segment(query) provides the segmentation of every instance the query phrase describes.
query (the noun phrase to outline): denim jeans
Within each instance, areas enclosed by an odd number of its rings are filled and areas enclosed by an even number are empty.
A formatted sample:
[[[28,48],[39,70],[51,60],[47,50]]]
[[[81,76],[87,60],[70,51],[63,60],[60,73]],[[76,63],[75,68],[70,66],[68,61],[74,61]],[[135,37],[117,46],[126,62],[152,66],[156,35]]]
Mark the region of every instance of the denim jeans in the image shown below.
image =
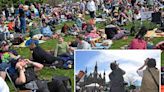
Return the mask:
[[[1,64],[0,62],[0,71],[5,71],[6,68],[11,66],[10,65],[10,64],[6,62],[2,62]]]
[[[4,34],[4,38],[6,41],[9,37],[10,39],[10,32],[6,31],[8,32],[3,32]]]
[[[21,31],[24,35],[26,32],[26,21],[24,17],[20,17],[20,22],[21,24],[20,25]]]

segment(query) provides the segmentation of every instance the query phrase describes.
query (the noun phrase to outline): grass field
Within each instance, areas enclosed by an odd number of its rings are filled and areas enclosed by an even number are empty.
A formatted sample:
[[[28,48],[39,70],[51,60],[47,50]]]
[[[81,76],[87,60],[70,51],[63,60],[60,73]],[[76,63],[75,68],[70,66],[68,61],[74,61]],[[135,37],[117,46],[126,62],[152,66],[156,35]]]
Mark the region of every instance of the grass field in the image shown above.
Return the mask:
[[[45,68],[41,70],[38,74],[41,79],[45,79],[52,80],[50,79],[54,76],[66,76],[70,77],[73,84],[72,87],[73,90],[74,86],[74,71],[73,69],[69,70],[58,69],[56,70],[52,69],[48,67],[45,67]],[[120,49],[122,46],[127,45],[129,44],[133,37],[131,36],[129,37],[127,38],[129,39],[124,40],[120,40],[114,41],[113,45],[112,45],[111,49]],[[49,40],[42,44],[40,44],[41,47],[46,50],[53,50],[55,47],[56,42],[57,44],[57,40],[55,39],[51,39],[53,40]],[[19,54],[27,58],[30,58],[30,52],[28,48],[13,48],[16,49],[19,53]],[[144,23],[143,21],[143,25],[147,26],[146,27],[151,29],[152,28],[158,27],[158,25],[155,25],[149,22],[145,21]],[[154,44],[155,44],[163,40],[164,40],[164,38],[154,38],[153,40]],[[72,36],[68,36],[64,37],[67,42],[72,40],[75,38]],[[98,23],[96,24],[97,28],[103,28],[106,26],[102,23]],[[61,29],[64,24],[63,22],[62,24],[56,25],[56,30]],[[129,30],[133,24],[132,23],[130,23],[125,26],[123,27]],[[139,21],[137,21],[134,23],[136,27],[136,29],[140,27],[141,26]],[[7,82],[10,88],[11,92],[14,92],[13,87],[12,87],[10,82],[8,80]],[[75,22],[69,21],[67,22],[66,23],[66,24],[71,25]],[[162,53],[162,62],[164,62],[164,53]],[[87,16],[84,18],[87,20],[90,18]],[[161,64],[164,66],[164,63]]]

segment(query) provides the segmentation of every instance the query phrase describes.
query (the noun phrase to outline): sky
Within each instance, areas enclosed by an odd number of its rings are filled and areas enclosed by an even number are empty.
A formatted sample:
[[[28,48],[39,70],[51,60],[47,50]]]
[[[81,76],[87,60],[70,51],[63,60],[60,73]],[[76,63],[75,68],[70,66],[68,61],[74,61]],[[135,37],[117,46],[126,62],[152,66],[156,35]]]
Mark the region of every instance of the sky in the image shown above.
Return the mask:
[[[88,73],[92,72],[94,71],[94,67],[97,61],[98,67],[98,72],[103,74],[104,70],[106,73],[106,79],[107,83],[109,81],[109,77],[108,76],[111,71],[110,67],[110,63],[116,60],[119,65],[119,67],[125,71],[126,71],[126,74],[124,76],[125,81],[133,80],[132,82],[136,85],[140,86],[141,84],[141,77],[137,75],[136,70],[144,64],[144,60],[147,58],[152,58],[156,59],[157,63],[157,68],[160,69],[161,51],[159,50],[101,50],[97,51],[76,51],[75,58],[75,71],[77,75],[80,70],[86,71],[85,70],[87,66]]]

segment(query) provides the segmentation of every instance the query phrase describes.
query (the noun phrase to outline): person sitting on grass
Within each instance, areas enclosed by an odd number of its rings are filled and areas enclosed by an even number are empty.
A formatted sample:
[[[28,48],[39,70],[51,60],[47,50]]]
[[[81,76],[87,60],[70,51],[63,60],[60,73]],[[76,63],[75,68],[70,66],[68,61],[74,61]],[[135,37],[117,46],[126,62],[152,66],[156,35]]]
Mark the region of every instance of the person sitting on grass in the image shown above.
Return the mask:
[[[62,81],[60,80],[53,80],[50,82],[42,80],[41,80],[37,77],[36,72],[40,71],[44,66],[41,64],[40,63],[31,61],[27,59],[20,58],[16,60],[14,60],[12,61],[11,66],[9,69],[9,75],[10,75],[12,80],[16,86],[18,88],[24,90],[24,89],[27,90],[31,90],[35,89],[36,91],[37,92],[66,92],[66,89]]]
[[[64,56],[65,58],[65,56],[73,58],[73,56],[69,54],[72,53],[74,50],[70,47],[69,47],[68,43],[64,41],[63,37],[59,36],[61,37],[58,37],[58,42],[55,48],[55,51],[54,56],[57,57],[57,56],[62,57]]]
[[[90,31],[94,29],[94,25],[92,23],[88,22],[87,23],[86,28],[83,29],[87,31],[88,32],[92,32]]]
[[[0,28],[0,33],[3,33],[4,35],[4,39],[6,40],[10,38],[10,33],[7,26],[5,25],[4,21],[1,21]]]
[[[69,26],[66,24],[65,23],[61,30],[61,33],[68,34]]]
[[[112,40],[108,39],[107,38],[105,33],[104,30],[99,30],[98,33],[100,36],[99,42],[91,41],[90,42],[91,46],[94,48],[106,48],[106,49],[111,47],[112,43],[113,44]]]
[[[131,42],[130,45],[130,49],[147,49],[147,43],[144,39],[144,35],[147,33],[147,29],[145,27],[141,27],[141,29],[136,36]]]
[[[81,30],[78,28],[76,24],[73,24],[71,28],[69,30],[69,34],[74,35],[78,35],[78,34]]]
[[[78,49],[91,49],[91,45],[86,41],[84,40],[84,36],[83,38],[81,35],[77,37],[77,43],[78,41],[77,48]]]
[[[42,33],[41,35],[40,29],[38,27],[38,23],[35,22],[31,25],[33,25],[32,29],[31,29],[29,34],[31,38],[36,37],[34,38],[42,39],[43,35]]]
[[[38,25],[35,21],[33,24],[33,28],[31,29],[29,34],[31,38],[37,38],[39,40],[48,40],[49,38],[48,37],[44,37],[43,33],[42,35],[40,29],[39,27],[38,29]]]
[[[43,23],[43,27],[41,29],[41,34],[42,32],[43,36],[53,38],[53,32],[51,30],[50,26],[49,26],[45,23]]]
[[[156,60],[152,58],[147,58],[144,63],[145,64],[141,66],[137,71],[138,75],[142,77],[142,82],[140,90],[140,92],[159,92],[159,84],[160,86],[159,81],[159,71],[156,67]],[[145,66],[146,68],[144,71]]]
[[[145,38],[145,40],[147,43],[147,49],[151,49],[155,48],[154,44],[152,40],[154,38],[150,37],[146,37],[148,38]]]
[[[101,37],[99,36],[101,35],[97,34],[97,30],[95,26],[93,29],[94,30],[89,31],[91,32],[86,32],[85,34],[85,38],[91,38],[91,40],[94,39]]]
[[[8,26],[8,30],[11,31],[15,30],[14,29],[15,24],[13,19],[11,20],[10,21],[7,26]]]
[[[79,14],[76,19],[75,22],[75,23],[79,29],[82,29],[82,22],[83,24],[82,17],[84,17],[80,14]]]
[[[131,21],[127,14],[127,12],[125,8],[123,7],[120,14],[119,19],[120,24],[123,25],[127,23],[129,21]]]

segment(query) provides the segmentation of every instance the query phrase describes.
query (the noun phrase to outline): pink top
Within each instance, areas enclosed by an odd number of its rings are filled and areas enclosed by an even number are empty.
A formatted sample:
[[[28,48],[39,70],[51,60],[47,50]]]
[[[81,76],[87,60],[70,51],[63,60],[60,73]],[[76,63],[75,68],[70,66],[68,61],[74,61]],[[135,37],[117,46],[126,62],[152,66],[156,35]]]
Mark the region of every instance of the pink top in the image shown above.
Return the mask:
[[[131,41],[130,48],[131,49],[147,49],[147,42],[141,39],[134,39]]]
[[[85,34],[86,38],[96,38],[100,36],[97,34],[95,29],[90,32],[92,33],[87,33]]]

